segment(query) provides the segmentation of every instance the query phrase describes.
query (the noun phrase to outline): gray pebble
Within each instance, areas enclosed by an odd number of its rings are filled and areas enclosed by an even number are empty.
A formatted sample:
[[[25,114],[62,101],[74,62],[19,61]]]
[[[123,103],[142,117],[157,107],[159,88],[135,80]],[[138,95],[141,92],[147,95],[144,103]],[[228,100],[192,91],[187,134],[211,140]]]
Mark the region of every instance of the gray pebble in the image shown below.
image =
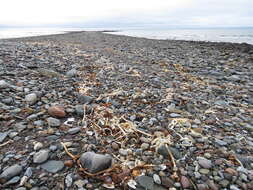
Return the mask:
[[[155,174],[154,173],[153,178],[154,182],[157,184],[161,184],[161,180],[159,175]]]
[[[3,180],[7,180],[9,179],[20,174],[22,170],[22,167],[20,165],[16,164],[14,165],[9,167],[2,172],[0,176],[0,180],[5,179]]]
[[[74,67],[73,69],[70,70],[65,74],[69,77],[73,77],[77,75],[77,71]]]
[[[49,126],[53,127],[57,127],[61,125],[61,124],[60,120],[52,117],[48,117],[50,118],[47,118],[47,122]]]
[[[80,132],[80,128],[78,127],[74,127],[76,128],[72,128],[68,130],[68,133],[72,135],[77,133]]]
[[[119,154],[121,154],[123,156],[127,156],[128,155],[128,151],[125,149],[119,149]]]
[[[2,132],[4,133],[0,133],[0,143],[2,143],[8,135],[10,133],[8,132]]]
[[[138,176],[136,179],[137,183],[142,187],[147,190],[153,190],[154,188],[154,182],[152,177],[141,175],[142,176]]]
[[[32,105],[36,103],[38,99],[37,95],[35,94],[37,93],[32,93],[30,94],[29,94],[25,96],[25,100],[28,104]]]
[[[26,190],[26,188],[24,187],[20,187],[15,190]]]
[[[19,175],[18,177],[17,175],[16,177],[14,177],[5,183],[4,186],[7,186],[18,183],[20,179]]]
[[[68,174],[65,179],[65,183],[68,188],[72,186],[73,182],[72,174]]]
[[[0,80],[0,89],[2,89],[10,87],[10,84],[8,83],[4,80]]]
[[[216,143],[220,146],[226,146],[227,144],[227,142],[217,139],[215,139],[215,143]]]
[[[52,173],[56,173],[63,169],[64,167],[64,163],[61,161],[51,160],[49,161],[48,161],[45,163],[41,165],[41,168],[47,171],[48,172]]]
[[[38,163],[39,164],[44,162],[48,159],[49,155],[49,150],[40,150],[40,151],[35,153],[33,157],[33,161],[34,163]]]
[[[212,162],[209,160],[204,158],[200,158],[199,156],[198,161],[199,165],[204,168],[206,169],[210,169],[212,166]]]
[[[142,143],[141,146],[142,151],[143,150],[147,150],[149,148],[149,144],[147,143]]]

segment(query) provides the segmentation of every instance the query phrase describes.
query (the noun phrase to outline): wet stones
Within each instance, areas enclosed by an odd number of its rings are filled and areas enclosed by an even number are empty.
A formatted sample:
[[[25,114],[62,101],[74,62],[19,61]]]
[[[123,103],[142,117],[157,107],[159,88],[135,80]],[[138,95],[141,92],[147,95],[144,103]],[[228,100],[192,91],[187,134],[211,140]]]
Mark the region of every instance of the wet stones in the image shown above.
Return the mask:
[[[97,153],[91,152],[86,152],[81,155],[80,160],[81,163],[84,168],[87,168],[90,173],[96,173],[103,170],[110,168],[112,164],[112,157],[109,155],[95,154]]]

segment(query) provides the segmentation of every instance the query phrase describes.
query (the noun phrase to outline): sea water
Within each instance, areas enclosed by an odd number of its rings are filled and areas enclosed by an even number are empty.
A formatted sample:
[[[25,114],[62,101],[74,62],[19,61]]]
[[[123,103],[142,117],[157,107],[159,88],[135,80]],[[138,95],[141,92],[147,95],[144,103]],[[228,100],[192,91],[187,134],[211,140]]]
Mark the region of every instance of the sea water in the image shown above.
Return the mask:
[[[123,35],[137,37],[142,37],[152,39],[184,40],[197,41],[225,42],[244,43],[253,44],[253,28],[200,28],[182,29],[184,28],[176,29],[154,29],[126,28],[0,28],[0,39],[15,38],[24,37],[45,35],[56,34],[62,34],[71,31],[93,31],[112,30],[116,30],[116,32],[107,32],[115,35]]]
[[[117,32],[110,33],[113,34],[124,35],[138,37],[143,37],[151,39],[159,39],[178,40],[199,41],[222,42],[244,43],[253,44],[253,28],[222,28],[210,29],[205,28],[201,29],[134,29],[124,30]]]

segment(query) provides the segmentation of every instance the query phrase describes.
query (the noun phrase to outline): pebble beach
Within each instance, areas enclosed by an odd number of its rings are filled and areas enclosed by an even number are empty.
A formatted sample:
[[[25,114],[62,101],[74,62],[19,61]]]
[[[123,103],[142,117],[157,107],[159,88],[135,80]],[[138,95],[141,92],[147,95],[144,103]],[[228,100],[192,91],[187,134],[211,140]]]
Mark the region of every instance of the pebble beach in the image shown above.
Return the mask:
[[[71,33],[43,36],[0,40],[0,189],[7,190],[91,190],[95,189],[178,190],[248,190],[253,189],[253,46],[248,44],[163,40],[156,40],[109,34],[101,32],[69,32]]]

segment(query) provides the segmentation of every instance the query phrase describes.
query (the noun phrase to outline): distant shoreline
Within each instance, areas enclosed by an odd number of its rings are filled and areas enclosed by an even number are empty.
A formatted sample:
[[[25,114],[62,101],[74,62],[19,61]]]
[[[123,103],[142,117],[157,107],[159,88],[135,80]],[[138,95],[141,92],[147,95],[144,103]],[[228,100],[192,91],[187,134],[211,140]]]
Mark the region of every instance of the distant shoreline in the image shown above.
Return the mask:
[[[16,34],[17,36],[1,38],[1,29],[0,32],[0,40],[3,39],[16,39],[23,38],[36,37],[43,36],[60,35],[70,33],[94,32],[99,32],[107,34],[111,34],[119,36],[124,36],[142,38],[158,40],[167,40],[188,41],[205,42],[226,43],[234,43],[241,44],[245,43],[253,45],[253,36],[249,35],[241,34],[227,36],[226,34],[219,34],[221,39],[216,39],[210,35],[205,34],[205,36],[199,37],[194,33],[190,33],[193,32],[182,29],[179,30],[180,34],[178,34],[172,29],[167,32],[166,30],[157,31],[157,30],[151,31],[153,30],[102,30],[104,29],[99,30],[95,30],[91,31],[83,29],[84,30],[70,30],[54,31],[50,34],[51,31],[43,31],[40,33],[37,31],[31,31],[30,33],[26,34]],[[207,32],[211,33],[207,30],[205,31],[204,29],[204,33]],[[192,30],[196,32],[198,30],[196,29]],[[168,33],[172,31],[172,34]],[[249,38],[249,41],[245,39]],[[236,41],[239,40],[242,39],[242,41]],[[48,32],[44,34],[43,32]],[[228,40],[231,38],[233,40]]]
[[[245,43],[224,42],[201,41],[193,40],[185,40],[165,39],[156,39],[145,37],[140,37],[132,36],[121,34],[113,34],[119,31],[115,30],[99,30],[97,31],[66,31],[63,33],[54,34],[42,35],[34,36],[20,37],[12,38],[0,39],[0,43],[2,41],[11,41],[36,40],[51,39],[56,39],[61,38],[63,41],[68,40],[70,36],[74,36],[70,38],[70,39],[76,36],[77,35],[81,35],[87,33],[100,34],[117,38],[122,38],[139,39],[151,41],[166,41],[170,42],[182,43],[205,44],[217,46],[215,45],[223,46],[221,45],[227,46],[231,45],[247,47],[253,47],[253,44]]]

